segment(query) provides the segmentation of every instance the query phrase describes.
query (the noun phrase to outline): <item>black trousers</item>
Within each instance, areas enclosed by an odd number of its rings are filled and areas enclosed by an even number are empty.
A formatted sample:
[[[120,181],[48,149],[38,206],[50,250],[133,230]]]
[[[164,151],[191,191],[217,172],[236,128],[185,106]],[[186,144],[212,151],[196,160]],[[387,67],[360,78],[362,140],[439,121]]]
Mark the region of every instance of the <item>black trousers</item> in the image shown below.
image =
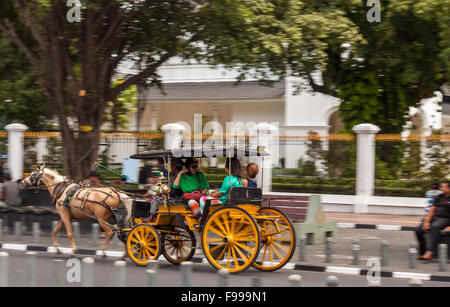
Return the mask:
[[[450,225],[450,218],[438,217],[434,217],[431,221],[430,225],[429,234],[430,245],[430,249],[434,256],[437,256],[437,249],[439,240],[440,232],[441,230]],[[419,245],[419,255],[423,255],[427,250],[426,246],[426,242],[425,233],[422,228],[423,221],[416,230],[416,235]]]

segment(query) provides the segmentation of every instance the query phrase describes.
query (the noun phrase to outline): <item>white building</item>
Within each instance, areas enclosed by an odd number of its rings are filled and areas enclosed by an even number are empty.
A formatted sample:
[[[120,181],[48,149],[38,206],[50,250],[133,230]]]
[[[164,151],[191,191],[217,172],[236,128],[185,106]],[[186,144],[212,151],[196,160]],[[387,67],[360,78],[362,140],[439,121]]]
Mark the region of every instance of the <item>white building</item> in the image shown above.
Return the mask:
[[[164,94],[156,86],[149,89],[140,88],[140,99],[141,107],[139,128],[134,121],[132,129],[147,130],[154,130],[167,123],[184,122],[193,128],[194,114],[201,113],[204,118],[204,123],[210,120],[220,122],[224,128],[227,122],[261,122],[278,123],[281,135],[307,136],[311,132],[315,132],[321,136],[336,132],[342,124],[337,113],[340,102],[337,98],[318,93],[303,91],[296,93],[296,84],[302,80],[291,77],[279,82],[274,82],[271,87],[261,86],[257,80],[248,79],[235,86],[236,79],[238,75],[237,71],[227,70],[223,67],[213,67],[209,65],[200,63],[190,64],[184,63],[177,59],[172,59],[158,70],[163,86]],[[432,129],[441,129],[441,116],[439,102],[443,97],[437,93],[437,96],[423,101],[419,109],[411,108],[412,122],[407,125],[416,128],[414,133],[419,133],[426,136],[430,134]],[[307,147],[298,144],[280,149],[280,157],[285,157],[285,166],[289,168],[297,166],[298,159],[305,153]],[[128,68],[121,71],[131,73]]]

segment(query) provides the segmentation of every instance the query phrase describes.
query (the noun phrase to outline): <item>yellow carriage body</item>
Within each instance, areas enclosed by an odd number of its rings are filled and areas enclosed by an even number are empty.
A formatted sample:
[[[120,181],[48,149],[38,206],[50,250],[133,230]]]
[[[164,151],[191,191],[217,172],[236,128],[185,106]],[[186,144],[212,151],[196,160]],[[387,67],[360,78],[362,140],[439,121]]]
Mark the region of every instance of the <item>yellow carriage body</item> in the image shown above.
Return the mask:
[[[155,221],[151,223],[145,223],[138,217],[147,216],[142,213],[133,217],[134,227],[130,229],[123,229],[118,232],[128,233],[126,241],[128,254],[137,265],[145,265],[149,261],[158,259],[161,253],[170,262],[176,264],[189,260],[194,256],[197,247],[194,232],[198,233],[201,240],[201,247],[208,262],[217,269],[225,269],[231,272],[240,272],[252,266],[263,271],[272,271],[282,268],[291,258],[295,250],[296,240],[294,228],[289,218],[283,213],[277,209],[261,206],[262,194],[260,189],[248,190],[252,188],[232,188],[229,193],[232,198],[233,190],[248,200],[242,199],[234,199],[228,204],[210,204],[208,201],[200,221],[182,204],[168,204],[159,207]],[[154,152],[139,154],[131,157],[137,159],[148,159],[164,155],[171,155],[170,151],[164,152]],[[134,206],[151,206],[146,202],[134,203]],[[258,196],[248,197],[256,191]],[[242,191],[238,189],[247,189]]]

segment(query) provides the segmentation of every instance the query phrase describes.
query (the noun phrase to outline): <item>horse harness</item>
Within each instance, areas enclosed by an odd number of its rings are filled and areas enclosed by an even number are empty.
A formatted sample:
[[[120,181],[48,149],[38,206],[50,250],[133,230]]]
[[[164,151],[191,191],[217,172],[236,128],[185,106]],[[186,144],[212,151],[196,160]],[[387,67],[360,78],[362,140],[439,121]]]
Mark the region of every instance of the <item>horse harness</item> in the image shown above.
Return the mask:
[[[111,197],[117,196],[120,199],[118,192],[114,188],[109,188],[115,195],[99,189],[91,187],[89,188],[83,187],[77,184],[74,185],[74,186],[67,190],[65,197],[62,203],[60,202],[57,204],[70,208],[69,202],[73,199],[80,200],[81,202],[81,208],[83,211],[87,202],[94,203],[102,206],[107,209],[112,210],[112,208],[105,203]],[[56,206],[57,200],[61,197],[63,193],[73,182],[69,181],[65,181],[56,185],[53,195],[53,202]],[[105,194],[106,196],[102,201],[98,201],[89,199],[89,195],[94,192]],[[84,195],[80,196],[81,191],[88,191]]]

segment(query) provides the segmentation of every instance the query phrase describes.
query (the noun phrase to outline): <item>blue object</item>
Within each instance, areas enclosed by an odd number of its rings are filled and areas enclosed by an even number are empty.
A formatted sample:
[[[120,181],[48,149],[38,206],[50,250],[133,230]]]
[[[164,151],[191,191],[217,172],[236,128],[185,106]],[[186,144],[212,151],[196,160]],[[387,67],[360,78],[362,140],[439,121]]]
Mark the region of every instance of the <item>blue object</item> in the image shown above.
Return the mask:
[[[247,178],[248,185],[247,186],[247,187],[252,188],[257,188],[257,181],[252,179]]]
[[[122,176],[126,176],[127,180],[125,181],[128,183],[136,183],[138,180],[139,160],[129,158],[125,158],[123,165],[122,172]]]
[[[1,154],[1,159],[8,159],[8,155],[7,154],[3,154],[2,156]]]

